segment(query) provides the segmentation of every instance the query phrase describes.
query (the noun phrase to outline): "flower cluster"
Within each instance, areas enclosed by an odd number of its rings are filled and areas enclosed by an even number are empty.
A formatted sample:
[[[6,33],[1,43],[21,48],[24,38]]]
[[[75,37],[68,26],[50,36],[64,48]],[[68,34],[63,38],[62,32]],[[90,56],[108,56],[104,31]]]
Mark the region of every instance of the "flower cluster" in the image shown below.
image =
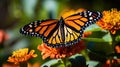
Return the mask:
[[[33,53],[36,51],[32,50],[28,53],[28,48],[22,48],[24,49],[20,49],[18,50],[13,52],[12,57],[11,55],[8,59],[8,62],[12,62],[16,64],[19,64],[21,62],[25,62],[30,59],[36,57],[38,57],[36,56],[38,55]]]
[[[43,55],[42,58],[44,59],[50,56],[50,58],[63,58],[68,57],[75,54],[80,52],[81,50],[85,49],[84,41],[80,41],[80,42],[74,45],[67,47],[53,48],[49,47],[44,43],[38,46],[38,50],[42,51],[41,55],[42,54]]]
[[[106,30],[108,30],[113,34],[115,34],[117,30],[120,30],[120,11],[117,11],[117,9],[112,9],[109,11],[104,11],[102,12],[103,16],[103,18],[99,21],[97,23],[99,26]]]

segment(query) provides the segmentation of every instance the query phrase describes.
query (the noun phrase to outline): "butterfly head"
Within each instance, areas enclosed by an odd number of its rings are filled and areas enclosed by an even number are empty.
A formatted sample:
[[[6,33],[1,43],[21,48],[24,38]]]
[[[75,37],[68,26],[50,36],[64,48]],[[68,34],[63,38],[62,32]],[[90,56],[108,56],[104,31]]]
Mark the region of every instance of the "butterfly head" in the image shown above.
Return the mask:
[[[60,19],[60,22],[63,22],[64,20],[62,16]]]
[[[61,17],[59,21],[61,23],[58,25],[62,25],[63,27],[64,21],[63,17]]]

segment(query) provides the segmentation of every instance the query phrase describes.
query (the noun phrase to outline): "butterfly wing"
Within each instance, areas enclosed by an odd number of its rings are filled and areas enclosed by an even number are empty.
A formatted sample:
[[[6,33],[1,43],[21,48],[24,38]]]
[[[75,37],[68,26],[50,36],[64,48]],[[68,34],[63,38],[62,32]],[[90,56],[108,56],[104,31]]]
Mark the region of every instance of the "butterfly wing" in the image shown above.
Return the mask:
[[[64,19],[56,20],[51,19],[42,21],[36,21],[26,25],[22,28],[20,29],[20,33],[27,35],[35,36],[40,37],[44,40],[42,41],[45,42],[48,46],[52,47],[56,47],[67,46],[74,44],[75,44],[79,41],[80,41],[82,35],[85,28],[91,24],[92,24],[97,21],[97,20],[101,18],[102,14],[98,12],[84,11],[85,12],[78,13],[70,16]]]
[[[42,38],[43,42],[47,44],[48,46],[53,47],[60,47],[60,44],[63,44],[64,41],[63,40],[64,35],[63,37],[61,30],[61,25],[58,23],[61,23],[57,20],[56,20],[48,19],[50,20],[37,21],[30,23],[26,25],[20,29],[20,33],[21,33],[25,35],[36,36]]]
[[[76,44],[79,40],[80,42],[80,40],[85,29],[85,28],[94,23],[102,17],[102,14],[99,12],[83,11],[85,12],[78,13],[70,16],[64,19],[65,24],[64,28],[65,32],[65,44],[66,42],[65,46],[70,46],[68,45]]]

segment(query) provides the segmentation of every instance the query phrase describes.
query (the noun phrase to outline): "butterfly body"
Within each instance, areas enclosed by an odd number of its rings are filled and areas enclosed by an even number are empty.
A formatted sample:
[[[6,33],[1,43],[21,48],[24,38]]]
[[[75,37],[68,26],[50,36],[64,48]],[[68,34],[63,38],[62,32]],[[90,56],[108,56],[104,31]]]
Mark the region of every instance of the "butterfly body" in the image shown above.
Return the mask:
[[[35,36],[39,37],[43,39],[43,43],[44,41],[48,46],[58,48],[56,47],[68,46],[78,43],[79,40],[80,42],[83,33],[85,29],[85,28],[94,23],[102,17],[102,14],[99,12],[83,11],[85,12],[82,12],[69,16],[65,18],[61,17],[60,20],[54,19],[49,19],[40,21],[36,21],[28,24],[24,26],[24,27],[20,29],[20,33],[27,35]]]
[[[63,43],[65,41],[65,37],[64,26],[64,20],[61,16],[59,24],[60,26],[61,34]]]

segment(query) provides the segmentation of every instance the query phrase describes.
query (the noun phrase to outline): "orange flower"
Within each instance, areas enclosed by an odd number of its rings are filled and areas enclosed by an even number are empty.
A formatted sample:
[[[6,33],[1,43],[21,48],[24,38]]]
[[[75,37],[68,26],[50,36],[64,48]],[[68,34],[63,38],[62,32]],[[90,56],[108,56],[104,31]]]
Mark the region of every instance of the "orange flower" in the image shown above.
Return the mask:
[[[120,11],[117,11],[117,9],[111,9],[111,11],[104,11],[102,12],[103,16],[103,18],[99,21],[97,23],[101,28],[102,26],[102,29],[108,30],[113,34],[115,34],[117,30],[120,30]]]
[[[53,48],[52,48],[48,46],[44,43],[42,43],[42,44],[38,46],[38,50],[42,51],[41,55],[42,53],[42,56],[43,54],[42,59],[45,59],[50,56],[50,58],[57,58],[55,59],[60,58],[70,57],[70,56],[80,52],[81,50],[85,49],[84,41],[81,40],[80,42],[74,45],[67,47]]]
[[[120,53],[120,46],[116,45],[118,46],[115,46],[115,49],[117,53]]]
[[[85,49],[85,42],[82,40],[80,41],[76,44],[66,47],[54,48],[48,46],[44,43],[42,43],[42,44],[38,46],[38,50],[42,52],[41,54],[43,55],[42,58],[42,59],[46,59],[48,57],[53,58],[57,58],[55,59],[60,58],[62,58],[69,57],[75,54],[80,52],[81,50]],[[85,32],[84,36],[87,36],[91,34],[90,32],[86,33]]]
[[[33,64],[28,63],[28,67],[40,67],[40,63],[38,62],[36,62]]]
[[[2,67],[21,67],[19,65],[7,63],[5,64],[3,64]]]
[[[120,59],[116,58],[115,60],[114,57],[111,61],[111,62],[110,64],[110,60],[109,58],[103,66],[104,67],[114,67],[110,65],[112,64],[111,63],[113,64],[111,65],[118,64],[120,63]]]
[[[21,62],[25,62],[30,59],[36,57],[38,57],[36,56],[38,55],[33,53],[36,51],[32,50],[28,53],[28,48],[22,48],[24,49],[20,49],[18,50],[13,52],[12,56],[9,57],[7,61],[10,62],[14,62],[12,63],[19,64]]]
[[[2,30],[0,30],[0,43],[1,43],[5,40],[9,39],[8,33],[7,35],[6,32]]]
[[[91,32],[83,32],[85,33],[81,36],[84,38],[87,37],[93,33]]]

